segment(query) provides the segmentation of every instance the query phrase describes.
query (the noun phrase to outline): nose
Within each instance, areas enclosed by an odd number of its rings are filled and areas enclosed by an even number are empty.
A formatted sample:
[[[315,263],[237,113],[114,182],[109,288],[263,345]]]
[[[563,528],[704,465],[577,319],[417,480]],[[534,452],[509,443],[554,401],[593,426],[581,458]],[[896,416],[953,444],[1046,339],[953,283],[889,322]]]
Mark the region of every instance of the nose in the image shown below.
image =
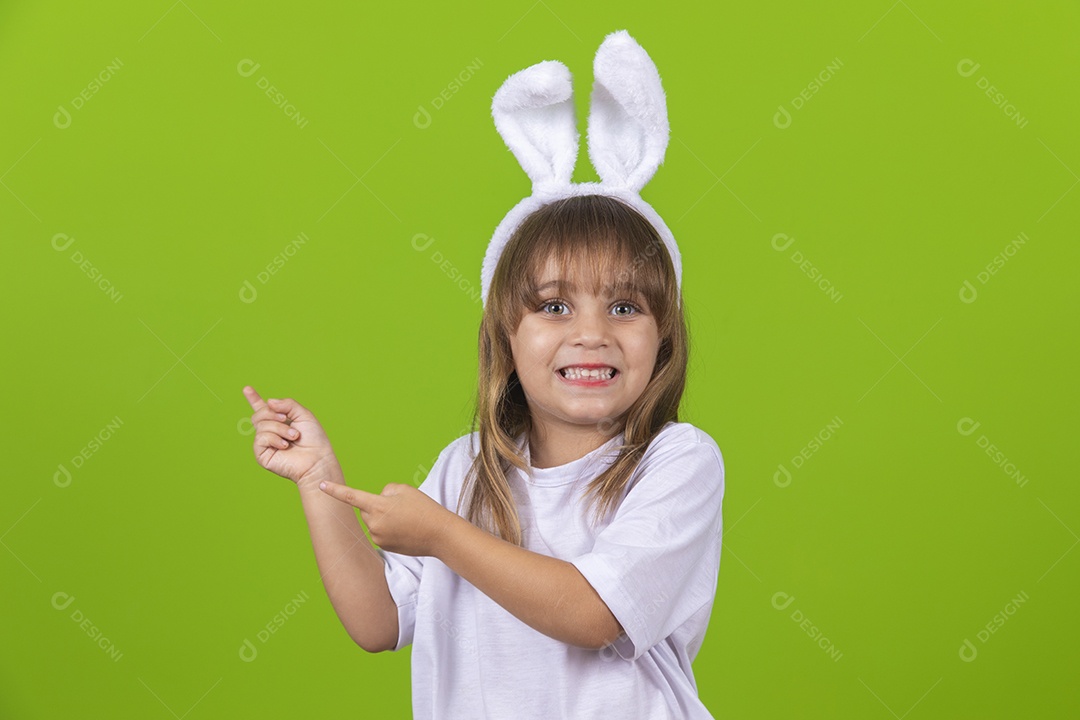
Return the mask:
[[[610,341],[610,328],[603,303],[586,303],[578,312],[570,330],[568,340],[571,344],[589,347],[599,347],[606,346]]]

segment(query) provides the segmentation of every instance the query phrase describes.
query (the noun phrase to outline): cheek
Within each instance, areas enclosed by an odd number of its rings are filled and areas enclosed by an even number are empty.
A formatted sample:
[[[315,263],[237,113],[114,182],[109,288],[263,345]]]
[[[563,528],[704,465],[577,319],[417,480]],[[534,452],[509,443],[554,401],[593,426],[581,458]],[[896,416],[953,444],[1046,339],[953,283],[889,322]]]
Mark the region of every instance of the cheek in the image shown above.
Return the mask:
[[[643,331],[628,339],[627,344],[637,358],[648,358],[655,357],[658,347],[658,341],[654,332]]]
[[[633,359],[635,363],[647,377],[651,375],[651,372],[655,367],[659,351],[659,345],[658,341],[654,335],[645,334],[645,335],[635,340],[632,350],[633,354]]]
[[[518,347],[526,356],[534,359],[545,358],[557,347],[558,337],[552,333],[551,329],[538,323],[530,327],[522,326],[523,332],[519,334],[519,340]]]
[[[540,329],[529,327],[527,323],[522,323],[517,335],[511,339],[511,347],[515,366],[518,371],[519,376],[537,377],[546,373],[547,368],[546,364],[550,349],[549,344],[545,342],[544,336]]]

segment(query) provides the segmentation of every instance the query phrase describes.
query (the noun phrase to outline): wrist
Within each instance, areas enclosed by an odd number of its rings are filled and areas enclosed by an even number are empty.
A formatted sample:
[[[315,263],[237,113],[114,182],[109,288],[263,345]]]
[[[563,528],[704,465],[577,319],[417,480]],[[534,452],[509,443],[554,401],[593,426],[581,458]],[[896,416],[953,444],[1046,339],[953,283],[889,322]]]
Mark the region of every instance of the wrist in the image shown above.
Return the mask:
[[[445,517],[433,534],[429,555],[438,559],[449,567],[456,553],[457,544],[463,532],[467,532],[469,528],[474,527],[469,521],[456,513],[444,508]]]
[[[345,483],[342,469],[335,455],[332,452],[315,464],[296,481],[296,485],[301,492],[313,492],[323,494],[318,486],[322,482],[331,482],[344,485]]]

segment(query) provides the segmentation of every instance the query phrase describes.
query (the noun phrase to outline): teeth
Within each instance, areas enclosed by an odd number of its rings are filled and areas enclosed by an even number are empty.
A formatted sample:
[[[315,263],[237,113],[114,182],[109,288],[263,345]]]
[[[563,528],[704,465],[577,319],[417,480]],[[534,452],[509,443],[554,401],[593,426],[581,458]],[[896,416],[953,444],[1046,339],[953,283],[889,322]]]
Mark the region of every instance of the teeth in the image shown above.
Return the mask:
[[[564,376],[568,379],[610,379],[613,375],[615,369],[611,368],[584,369],[575,367],[571,367],[561,371]]]

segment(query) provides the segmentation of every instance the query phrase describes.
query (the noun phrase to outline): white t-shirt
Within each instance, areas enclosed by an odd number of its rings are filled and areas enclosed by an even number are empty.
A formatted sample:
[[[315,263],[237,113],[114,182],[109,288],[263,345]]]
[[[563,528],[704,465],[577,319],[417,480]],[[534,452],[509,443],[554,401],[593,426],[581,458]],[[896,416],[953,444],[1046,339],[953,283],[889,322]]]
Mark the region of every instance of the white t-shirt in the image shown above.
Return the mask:
[[[720,449],[710,435],[690,424],[669,422],[655,437],[634,472],[616,512],[591,528],[592,509],[582,503],[584,486],[614,460],[622,433],[580,459],[557,467],[531,468],[531,478],[514,467],[510,475],[526,549],[571,562],[595,589],[625,630],[616,642],[601,650],[577,647],[552,638],[528,626],[433,557],[414,557],[382,550],[389,589],[398,607],[399,635],[395,651],[412,644],[412,707],[416,720],[440,719],[619,718],[624,719],[713,718],[699,699],[691,664],[703,641],[714,602],[721,548],[724,466]],[[455,439],[443,450],[419,489],[455,513],[460,489],[479,446],[478,431]],[[517,440],[529,459],[525,434]]]

